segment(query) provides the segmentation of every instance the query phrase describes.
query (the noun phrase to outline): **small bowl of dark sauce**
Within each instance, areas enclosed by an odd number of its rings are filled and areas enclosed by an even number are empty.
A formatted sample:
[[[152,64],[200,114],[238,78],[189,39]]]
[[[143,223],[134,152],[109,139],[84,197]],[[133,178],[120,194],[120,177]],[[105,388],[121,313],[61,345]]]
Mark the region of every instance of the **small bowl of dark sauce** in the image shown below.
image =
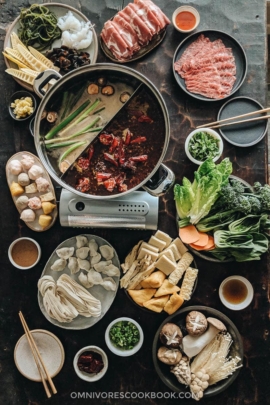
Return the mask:
[[[108,359],[106,354],[101,348],[91,345],[93,346],[87,346],[78,351],[74,358],[73,364],[76,374],[82,379],[89,382],[93,382],[98,380],[102,378],[105,374],[108,368]]]
[[[251,302],[253,298],[254,293],[253,288],[250,282],[244,277],[235,275],[236,276],[231,276],[225,279],[221,284],[219,290],[219,294],[221,302],[228,308],[232,310],[241,310],[247,307]]]

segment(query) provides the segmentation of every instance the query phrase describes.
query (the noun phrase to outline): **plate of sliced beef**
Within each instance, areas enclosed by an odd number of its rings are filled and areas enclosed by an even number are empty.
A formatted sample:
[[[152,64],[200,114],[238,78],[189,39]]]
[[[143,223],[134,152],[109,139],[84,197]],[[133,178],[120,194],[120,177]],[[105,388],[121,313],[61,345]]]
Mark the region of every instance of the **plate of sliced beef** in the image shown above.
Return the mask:
[[[205,101],[214,101],[226,99],[236,92],[244,82],[247,70],[247,59],[243,48],[237,40],[225,32],[214,30],[206,30],[192,34],[180,43],[174,54],[173,63],[173,70],[175,78],[180,87],[187,93],[193,97]]]
[[[170,21],[160,8],[150,0],[134,0],[134,3],[128,3],[126,7],[118,12],[114,17],[104,23],[100,36],[100,44],[103,51],[108,58],[115,62],[122,63],[132,62],[142,57],[161,43],[166,35],[166,28]]]

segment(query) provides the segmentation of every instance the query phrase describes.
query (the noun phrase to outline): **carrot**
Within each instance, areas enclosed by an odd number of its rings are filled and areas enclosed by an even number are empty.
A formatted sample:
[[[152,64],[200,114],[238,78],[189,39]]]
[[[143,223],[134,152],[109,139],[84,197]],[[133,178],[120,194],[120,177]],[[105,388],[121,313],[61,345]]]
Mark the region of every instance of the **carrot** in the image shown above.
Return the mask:
[[[209,235],[208,236],[209,239],[207,244],[204,248],[204,250],[211,250],[215,248],[215,245],[213,236]]]
[[[189,246],[194,249],[198,251],[204,251],[205,249],[205,247],[196,245],[195,243],[190,243]]]
[[[199,233],[194,225],[189,225],[182,228],[179,228],[179,236],[183,242],[188,244],[197,242],[198,241],[200,237]]]
[[[199,235],[199,240],[198,240],[194,243],[198,246],[204,247],[208,244],[209,238],[208,234],[203,232],[198,231]]]
[[[208,235],[207,234],[208,238],[208,242],[205,246],[201,246],[197,243],[199,242],[193,243],[191,243],[190,246],[194,249],[200,251],[204,250],[205,251],[211,250],[215,248],[214,238],[212,236]]]

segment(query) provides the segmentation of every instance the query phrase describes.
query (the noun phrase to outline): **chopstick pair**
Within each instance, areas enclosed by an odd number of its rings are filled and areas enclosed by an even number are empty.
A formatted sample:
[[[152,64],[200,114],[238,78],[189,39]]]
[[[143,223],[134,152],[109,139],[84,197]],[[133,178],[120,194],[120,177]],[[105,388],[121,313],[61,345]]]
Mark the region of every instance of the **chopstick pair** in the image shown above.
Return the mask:
[[[30,330],[29,329],[24,317],[21,311],[20,310],[19,315],[20,319],[26,335],[29,345],[31,350],[38,370],[46,393],[48,398],[52,397],[51,396],[51,393],[48,386],[48,381],[51,388],[53,394],[57,394],[57,391],[40,354],[37,347]]]
[[[204,124],[196,127],[196,129],[205,127],[213,129],[216,128],[233,125],[241,123],[252,122],[260,120],[269,119],[270,115],[268,115],[247,119],[238,121],[230,122],[228,124],[228,121],[235,119],[247,117],[260,113],[262,113],[270,111],[270,107],[259,110],[236,116],[217,121],[212,122],[206,125]]]

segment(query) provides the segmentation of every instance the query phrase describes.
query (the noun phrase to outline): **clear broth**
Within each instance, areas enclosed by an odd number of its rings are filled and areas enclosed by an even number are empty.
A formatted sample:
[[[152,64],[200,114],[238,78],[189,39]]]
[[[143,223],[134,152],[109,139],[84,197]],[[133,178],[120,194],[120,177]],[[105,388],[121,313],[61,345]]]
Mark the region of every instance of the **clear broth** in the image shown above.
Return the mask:
[[[248,290],[245,284],[241,281],[236,279],[234,279],[227,281],[224,285],[222,291],[224,297],[226,301],[232,304],[239,304],[243,302],[247,297],[248,293]]]

